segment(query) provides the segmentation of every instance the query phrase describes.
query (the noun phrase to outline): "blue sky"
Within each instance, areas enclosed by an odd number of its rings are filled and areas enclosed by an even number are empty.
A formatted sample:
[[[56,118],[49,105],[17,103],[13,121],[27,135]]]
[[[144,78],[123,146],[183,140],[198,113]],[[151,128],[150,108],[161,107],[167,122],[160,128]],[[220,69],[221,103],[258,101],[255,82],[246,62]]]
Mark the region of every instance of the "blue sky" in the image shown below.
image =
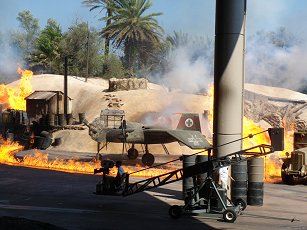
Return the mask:
[[[34,17],[39,19],[41,28],[43,28],[48,18],[52,18],[59,22],[64,31],[76,20],[88,21],[90,25],[98,29],[102,27],[102,22],[97,20],[99,19],[98,11],[92,12],[81,4],[82,0],[0,0],[0,13],[1,17],[0,26],[0,31],[14,29],[18,29],[18,23],[16,19],[18,12],[25,10],[30,10]],[[192,35],[197,35],[213,37],[214,33],[215,7],[215,0],[153,0],[152,12],[161,12],[164,14],[158,18],[160,24],[169,35],[173,30],[186,32]],[[247,33],[252,34],[260,30],[273,30],[281,26],[285,27],[293,33],[305,34],[304,28],[307,21],[306,6],[307,8],[307,0],[247,0]]]
[[[275,86],[280,86],[293,89],[300,89],[302,85],[306,85],[307,73],[307,66],[305,62],[307,51],[307,35],[306,31],[307,17],[307,0],[247,0],[247,25],[246,29],[247,33],[246,45],[246,82]],[[89,12],[89,9],[82,5],[82,0],[0,0],[0,34],[8,30],[18,30],[18,23],[16,19],[19,12],[26,10],[30,11],[34,17],[39,19],[40,27],[44,28],[48,18],[54,18],[62,27],[63,32],[77,20],[89,22],[90,26],[99,29],[103,27],[103,23],[97,19],[101,16],[96,12]],[[215,0],[153,0],[153,6],[150,12],[161,12],[164,14],[157,18],[160,24],[168,35],[173,34],[173,31],[181,31],[188,34],[192,37],[199,36],[207,37],[214,42]],[[173,61],[178,67],[175,72],[172,72],[178,79],[179,73],[188,73],[190,79],[208,79],[212,78],[210,68],[205,60],[198,60],[192,63],[190,58],[188,57],[189,49],[185,49],[184,52],[180,51],[176,60],[176,54]],[[285,27],[287,34],[292,34],[296,41],[294,46],[288,49],[281,49],[263,40],[257,40],[257,36],[252,36],[258,31],[270,32],[272,31],[276,32],[279,27]],[[9,73],[13,73],[16,68],[15,54],[9,47],[5,47],[5,49],[0,51],[0,69]],[[188,67],[187,69],[181,70],[181,67]],[[185,80],[182,84],[186,84]]]

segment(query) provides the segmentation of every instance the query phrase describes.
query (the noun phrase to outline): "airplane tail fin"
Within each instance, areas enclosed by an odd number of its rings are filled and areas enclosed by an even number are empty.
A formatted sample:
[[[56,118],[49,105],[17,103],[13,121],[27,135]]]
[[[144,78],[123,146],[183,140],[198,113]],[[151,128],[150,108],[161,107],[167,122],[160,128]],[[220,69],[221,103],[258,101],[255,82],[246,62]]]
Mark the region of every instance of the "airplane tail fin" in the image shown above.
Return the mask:
[[[200,131],[201,133],[201,128],[199,114],[193,113],[182,113],[179,121],[177,127],[177,129],[185,130],[189,130]]]

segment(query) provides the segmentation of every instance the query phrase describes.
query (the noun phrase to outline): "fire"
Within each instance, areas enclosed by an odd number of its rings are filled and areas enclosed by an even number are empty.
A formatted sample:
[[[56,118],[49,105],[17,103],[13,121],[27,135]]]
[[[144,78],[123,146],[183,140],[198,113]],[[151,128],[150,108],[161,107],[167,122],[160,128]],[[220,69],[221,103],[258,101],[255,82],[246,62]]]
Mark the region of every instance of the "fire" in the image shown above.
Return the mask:
[[[34,150],[34,154],[29,154],[25,155],[22,159],[16,157],[16,154],[24,148],[18,144],[19,143],[6,141],[0,147],[0,164],[6,164],[15,166],[19,166],[43,169],[60,171],[74,173],[93,174],[94,170],[101,167],[100,161],[93,160],[89,162],[85,162],[77,158],[73,159],[63,159],[55,158],[54,160],[50,160],[47,153],[43,153],[38,150]],[[165,173],[175,169],[174,168],[164,168],[147,170],[141,171],[133,174],[133,177],[151,177]],[[125,172],[130,173],[144,169],[140,164],[135,166],[124,166]],[[110,170],[110,175],[115,176],[117,172],[115,167]]]
[[[18,88],[11,87],[3,84],[0,85],[0,103],[2,104],[6,104],[7,107],[12,109],[21,110],[26,110],[26,101],[23,99],[32,93],[32,86],[30,80],[33,74],[33,72],[29,70],[23,70],[20,68],[18,68],[17,73],[21,74],[21,79],[18,85]]]
[[[280,158],[285,157],[287,152],[291,152],[293,148],[292,139],[293,141],[293,132],[291,131],[285,130],[285,138],[284,140],[285,150],[281,152],[276,152],[265,157],[265,181],[270,182],[276,181],[276,177],[280,181],[281,171],[281,163]],[[270,139],[267,132],[261,134],[253,136],[253,138],[248,139],[244,139],[243,144],[243,148],[247,148],[261,144],[270,144]],[[259,126],[252,121],[244,117],[243,120],[243,138],[251,134],[257,134],[265,130]],[[209,104],[210,108],[208,116],[209,121],[212,128],[213,126],[213,105],[214,85],[210,85],[208,91],[208,95],[210,98],[210,102]]]
[[[29,154],[25,155],[22,159],[16,158],[16,153],[22,150],[24,148],[15,142],[4,142],[0,147],[0,163],[5,164],[28,167],[44,169],[50,169],[60,171],[80,173],[85,173],[92,174],[95,168],[100,168],[100,161],[84,162],[77,159],[72,159],[66,160],[57,158],[53,160],[48,160],[48,154],[44,154],[37,150],[34,150],[34,154]]]

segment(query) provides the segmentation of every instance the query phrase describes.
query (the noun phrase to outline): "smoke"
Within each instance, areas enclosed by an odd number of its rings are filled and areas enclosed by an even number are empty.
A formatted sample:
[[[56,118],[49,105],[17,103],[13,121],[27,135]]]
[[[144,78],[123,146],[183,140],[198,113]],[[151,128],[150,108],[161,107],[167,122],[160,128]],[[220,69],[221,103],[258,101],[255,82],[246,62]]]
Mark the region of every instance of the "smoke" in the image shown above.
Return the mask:
[[[161,74],[156,74],[149,77],[152,80],[167,87],[172,91],[178,90],[189,93],[204,93],[213,79],[213,44],[212,39],[200,37],[193,38],[181,32],[177,33],[175,31],[175,35],[172,38],[174,43],[168,51],[167,51],[164,65],[166,70]]]
[[[13,44],[10,38],[10,35],[6,34],[0,34],[0,79],[1,83],[5,83],[17,79],[17,75],[16,72],[18,65],[22,65],[23,63],[21,56],[18,51],[18,50]]]
[[[307,66],[304,60],[307,49],[307,43],[297,38],[283,28],[279,28],[277,31],[269,32],[259,32],[247,40],[246,67],[246,82],[257,84],[286,88],[299,91],[302,87],[306,87],[307,71]]]
[[[193,54],[186,48],[180,48],[171,53],[172,57],[169,61],[170,66],[170,70],[164,74],[163,78],[165,84],[170,88],[180,89],[186,92],[195,93],[203,92],[207,88],[209,84],[212,80],[212,75],[210,75],[210,67],[207,61],[204,56],[197,57],[194,61]]]

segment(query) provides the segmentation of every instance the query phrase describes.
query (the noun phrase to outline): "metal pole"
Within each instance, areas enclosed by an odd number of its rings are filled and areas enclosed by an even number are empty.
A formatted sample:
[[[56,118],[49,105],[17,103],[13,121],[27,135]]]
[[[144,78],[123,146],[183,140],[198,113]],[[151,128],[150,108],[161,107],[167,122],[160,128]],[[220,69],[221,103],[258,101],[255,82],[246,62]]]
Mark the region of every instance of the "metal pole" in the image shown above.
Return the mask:
[[[90,32],[88,24],[88,21],[87,23],[87,33],[88,31],[87,36],[87,44],[86,42],[87,50],[87,55],[86,70],[86,77],[85,81],[86,83],[88,78],[89,72],[89,42]]]
[[[67,115],[67,100],[68,94],[67,96],[68,92],[66,91],[68,91],[67,87],[68,81],[67,83],[68,79],[67,81],[68,73],[68,58],[69,57],[65,56],[64,63],[64,116],[66,119]]]
[[[213,142],[214,146],[220,146],[228,142],[242,138],[243,108],[244,74],[245,31],[246,7],[246,0],[216,0],[216,7],[215,48],[214,71],[214,107]],[[231,144],[220,147],[214,151],[214,156],[221,157],[229,153],[237,151],[242,149],[242,142],[238,141]]]
[[[243,120],[243,104],[244,82],[244,63],[245,41],[246,2],[246,0],[216,0],[216,13],[215,36],[214,78],[214,96],[213,129],[213,146],[222,146],[214,149],[213,155],[218,158],[222,157],[230,153],[242,150],[242,141],[231,142],[233,141],[242,138]],[[230,184],[228,178],[229,168],[221,168],[218,173],[220,181],[223,187],[228,185],[232,192],[234,185]],[[244,182],[244,194],[243,199],[246,199],[246,185]],[[246,175],[246,161],[242,166],[245,170],[244,175]],[[233,175],[231,176],[235,179],[238,179]],[[223,145],[230,142],[231,144]]]

